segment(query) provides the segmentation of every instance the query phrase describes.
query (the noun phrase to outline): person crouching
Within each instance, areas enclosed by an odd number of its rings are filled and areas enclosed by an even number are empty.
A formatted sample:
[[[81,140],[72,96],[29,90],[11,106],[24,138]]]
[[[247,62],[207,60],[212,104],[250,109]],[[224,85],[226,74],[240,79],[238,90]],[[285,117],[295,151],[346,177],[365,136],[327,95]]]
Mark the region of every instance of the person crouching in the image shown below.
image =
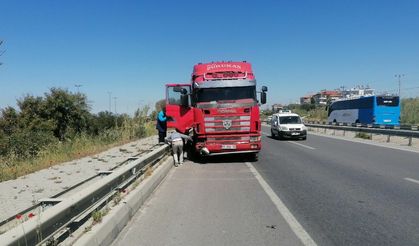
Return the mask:
[[[172,147],[172,152],[174,160],[174,164],[176,167],[183,164],[183,152],[184,140],[187,141],[192,141],[191,137],[180,133],[175,131],[172,131],[168,137],[166,137],[166,142],[168,142]]]

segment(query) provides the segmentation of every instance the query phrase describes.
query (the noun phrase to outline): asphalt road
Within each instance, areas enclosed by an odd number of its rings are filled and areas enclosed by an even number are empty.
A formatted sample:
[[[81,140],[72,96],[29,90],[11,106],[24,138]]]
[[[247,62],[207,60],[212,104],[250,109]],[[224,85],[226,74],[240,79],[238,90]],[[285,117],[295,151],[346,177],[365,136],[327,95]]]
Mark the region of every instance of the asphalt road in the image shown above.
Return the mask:
[[[295,228],[262,183],[266,184],[318,245],[419,245],[419,154],[411,152],[340,140],[321,136],[309,135],[307,141],[282,141],[263,136],[263,147],[259,161],[250,165],[240,158],[217,159],[205,164],[189,163],[173,170],[147,203],[115,241],[114,245],[301,245],[299,230]],[[259,180],[251,170],[253,166],[261,176]],[[270,129],[263,127],[266,134]]]
[[[148,245],[152,246],[159,245],[180,245],[185,246],[194,245],[276,245],[302,245],[249,168],[243,161],[230,158],[228,163],[218,160],[204,164],[187,162],[182,166],[172,169],[166,179],[140,211],[135,216],[115,241],[113,245]]]
[[[405,151],[311,135],[305,141],[281,141],[273,139],[267,137],[263,138],[263,152],[256,168],[318,245],[419,245],[419,183],[414,182],[419,179],[419,154]],[[264,131],[268,133],[270,129],[264,127]]]

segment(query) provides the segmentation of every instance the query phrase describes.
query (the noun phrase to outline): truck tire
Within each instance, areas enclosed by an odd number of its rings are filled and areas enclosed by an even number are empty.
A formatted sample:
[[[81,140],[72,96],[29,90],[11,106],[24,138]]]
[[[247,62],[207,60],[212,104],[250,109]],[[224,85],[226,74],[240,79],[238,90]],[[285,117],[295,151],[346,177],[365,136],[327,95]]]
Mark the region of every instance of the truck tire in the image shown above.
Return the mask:
[[[253,162],[257,162],[259,157],[259,153],[251,153],[250,156],[250,161]]]

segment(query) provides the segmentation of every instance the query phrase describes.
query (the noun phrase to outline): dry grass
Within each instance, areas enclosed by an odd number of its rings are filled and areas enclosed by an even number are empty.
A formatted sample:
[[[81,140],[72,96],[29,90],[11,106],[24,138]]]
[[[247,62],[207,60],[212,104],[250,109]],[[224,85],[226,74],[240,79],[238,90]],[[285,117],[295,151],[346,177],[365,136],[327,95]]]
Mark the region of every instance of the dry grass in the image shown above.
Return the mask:
[[[151,176],[153,172],[153,168],[150,166],[148,166],[145,172],[145,177],[147,177]]]
[[[83,135],[76,138],[71,141],[61,143],[47,147],[44,151],[41,151],[35,158],[22,160],[13,156],[5,157],[0,157],[0,182],[12,179],[47,168],[49,168],[55,165],[88,156],[91,156],[102,152],[111,148],[125,144],[140,138],[126,133],[127,131],[131,131],[131,129],[128,130],[122,130],[120,137],[111,142],[108,140],[103,140],[103,137],[90,137]],[[144,132],[141,136],[146,137],[155,134],[154,124],[150,123],[146,123],[144,126]]]

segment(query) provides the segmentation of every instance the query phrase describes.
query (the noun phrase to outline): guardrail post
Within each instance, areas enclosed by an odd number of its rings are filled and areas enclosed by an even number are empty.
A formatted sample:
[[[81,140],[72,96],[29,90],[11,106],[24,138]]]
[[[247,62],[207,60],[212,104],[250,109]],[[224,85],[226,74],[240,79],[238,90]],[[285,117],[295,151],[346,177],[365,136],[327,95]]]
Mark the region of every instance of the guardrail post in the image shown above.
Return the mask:
[[[389,143],[390,141],[390,136],[392,135],[387,135],[387,141],[385,142]]]
[[[343,131],[343,136],[347,135],[346,134],[346,131],[344,129]]]
[[[326,134],[327,129],[325,127],[324,130],[324,134]]]
[[[409,136],[409,141],[408,146],[412,146],[412,136]]]

